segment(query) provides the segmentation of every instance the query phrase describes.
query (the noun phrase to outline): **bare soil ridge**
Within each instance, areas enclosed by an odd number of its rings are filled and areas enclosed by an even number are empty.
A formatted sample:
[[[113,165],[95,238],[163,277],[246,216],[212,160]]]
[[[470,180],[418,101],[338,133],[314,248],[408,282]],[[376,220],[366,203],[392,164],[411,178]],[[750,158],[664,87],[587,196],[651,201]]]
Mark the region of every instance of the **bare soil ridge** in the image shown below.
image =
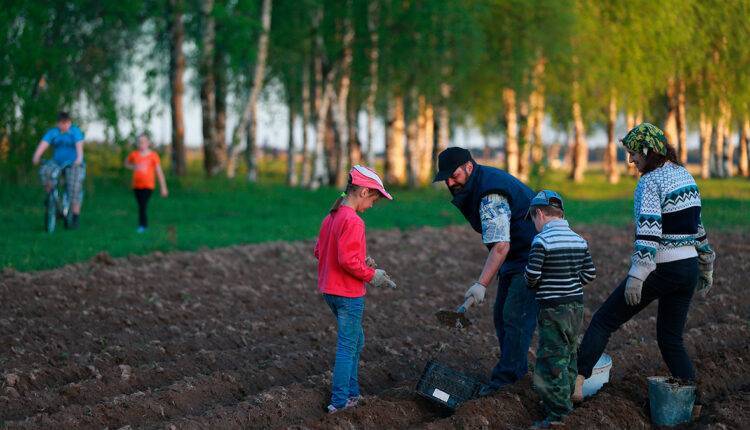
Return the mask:
[[[368,247],[380,266],[391,272],[399,287],[398,291],[369,289],[364,320],[366,340],[359,376],[366,398],[359,407],[330,416],[325,414],[335,342],[334,320],[316,290],[316,268],[311,242],[271,243],[189,253],[159,254],[114,260],[103,254],[87,262],[45,272],[23,273],[7,270],[0,275],[0,371],[0,421],[8,428],[215,428],[525,428],[542,413],[528,378],[503,394],[466,403],[452,416],[415,395],[413,389],[429,358],[486,378],[499,352],[488,304],[469,310],[473,325],[460,330],[443,327],[434,317],[435,310],[456,308],[465,289],[481,269],[486,252],[475,233],[463,227],[370,233]],[[747,428],[750,424],[750,290],[745,286],[750,267],[750,233],[711,235],[718,257],[714,289],[707,300],[694,300],[685,339],[698,371],[706,405],[700,419],[689,428]],[[568,428],[650,428],[646,376],[668,373],[660,358],[655,338],[655,304],[615,333],[607,349],[614,361],[611,383],[565,420]],[[587,227],[580,231],[589,242],[600,276],[586,291],[586,321],[628,270],[632,233],[625,228]]]

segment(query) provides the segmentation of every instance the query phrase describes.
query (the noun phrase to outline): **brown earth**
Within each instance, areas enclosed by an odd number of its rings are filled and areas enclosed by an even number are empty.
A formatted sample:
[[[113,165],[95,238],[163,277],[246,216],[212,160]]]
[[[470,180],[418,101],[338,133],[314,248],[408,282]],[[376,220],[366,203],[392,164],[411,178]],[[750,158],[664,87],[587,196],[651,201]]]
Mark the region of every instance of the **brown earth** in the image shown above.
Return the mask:
[[[505,393],[465,403],[453,415],[417,396],[413,390],[425,364],[430,358],[485,378],[499,354],[488,304],[469,310],[473,325],[463,329],[447,328],[436,322],[435,310],[456,308],[465,289],[479,273],[486,252],[476,234],[462,227],[369,233],[369,253],[400,283],[397,290],[369,290],[364,322],[367,343],[361,358],[360,379],[365,398],[361,405],[334,415],[323,414],[330,390],[330,371],[335,349],[335,324],[329,310],[316,292],[316,272],[311,242],[274,243],[196,252],[113,259],[103,254],[89,262],[38,273],[3,272],[0,276],[0,371],[0,427],[15,428],[234,428],[526,428],[542,414],[528,377]],[[748,428],[750,424],[750,289],[746,288],[750,265],[750,233],[712,235],[719,257],[712,294],[705,300],[696,299],[690,313],[685,340],[698,371],[705,404],[702,415],[690,428]],[[611,383],[567,417],[566,428],[650,428],[646,376],[669,374],[660,358],[655,338],[655,304],[614,334],[607,350],[614,360]],[[587,290],[586,320],[629,268],[630,230],[588,226],[580,231],[589,241],[600,276]]]

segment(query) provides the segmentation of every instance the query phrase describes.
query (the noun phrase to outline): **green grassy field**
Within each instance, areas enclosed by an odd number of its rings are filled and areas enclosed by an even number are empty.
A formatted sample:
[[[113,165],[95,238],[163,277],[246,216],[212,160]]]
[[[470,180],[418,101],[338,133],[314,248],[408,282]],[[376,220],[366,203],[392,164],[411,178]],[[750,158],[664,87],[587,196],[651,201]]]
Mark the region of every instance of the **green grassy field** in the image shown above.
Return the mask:
[[[241,180],[213,179],[208,181],[197,174],[180,180],[169,178],[171,196],[166,200],[154,195],[149,208],[151,228],[144,234],[135,233],[137,212],[127,174],[101,173],[99,177],[90,172],[86,182],[86,192],[80,229],[76,231],[59,230],[50,235],[43,231],[43,192],[38,184],[31,181],[23,185],[0,185],[0,202],[3,208],[0,215],[0,266],[24,270],[46,269],[88,259],[103,250],[116,257],[157,251],[189,250],[268,241],[310,239],[315,237],[321,220],[340,191],[328,188],[311,191],[279,185],[279,175],[271,174],[264,178],[264,185],[250,185]],[[632,196],[635,182],[631,177],[614,186],[606,183],[601,173],[591,173],[584,184],[574,184],[566,180],[563,172],[551,172],[530,182],[534,189],[544,187],[558,190],[566,200],[567,216],[574,225],[588,224],[629,225],[632,211]],[[407,229],[422,226],[441,226],[463,222],[460,214],[449,202],[449,193],[442,187],[416,190],[392,189],[396,201],[379,203],[364,215],[369,230],[393,228]],[[734,178],[699,182],[704,201],[704,221],[709,229],[736,229],[750,226],[750,180]]]

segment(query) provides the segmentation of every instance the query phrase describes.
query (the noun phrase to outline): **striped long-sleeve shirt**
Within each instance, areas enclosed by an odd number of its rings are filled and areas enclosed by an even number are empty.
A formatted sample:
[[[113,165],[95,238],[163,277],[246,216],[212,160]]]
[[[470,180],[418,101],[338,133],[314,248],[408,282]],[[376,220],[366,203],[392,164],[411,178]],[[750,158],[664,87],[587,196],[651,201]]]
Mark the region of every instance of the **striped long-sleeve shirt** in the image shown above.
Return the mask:
[[[528,263],[525,270],[525,276],[528,287],[536,290],[536,297],[541,307],[555,306],[560,304],[574,302],[583,302],[583,286],[595,279],[596,275],[596,270],[589,252],[587,242],[580,236],[571,230],[566,220],[561,219],[548,222],[533,240]]]

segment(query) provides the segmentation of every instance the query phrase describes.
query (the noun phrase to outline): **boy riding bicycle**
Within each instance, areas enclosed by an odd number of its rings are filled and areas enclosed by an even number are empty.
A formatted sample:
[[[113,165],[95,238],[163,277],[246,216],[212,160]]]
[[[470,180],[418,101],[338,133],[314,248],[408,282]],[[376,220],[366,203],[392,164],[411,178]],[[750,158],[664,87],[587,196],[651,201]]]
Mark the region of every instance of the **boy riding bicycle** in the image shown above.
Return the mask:
[[[59,112],[57,120],[57,126],[50,129],[45,133],[36,149],[32,160],[34,165],[38,165],[44,152],[50,145],[53,149],[53,157],[42,165],[39,173],[47,194],[56,186],[61,169],[64,174],[66,190],[71,200],[71,222],[67,227],[73,229],[77,228],[83,195],[83,183],[86,173],[83,150],[84,134],[77,126],[72,124],[71,118],[67,112]]]

